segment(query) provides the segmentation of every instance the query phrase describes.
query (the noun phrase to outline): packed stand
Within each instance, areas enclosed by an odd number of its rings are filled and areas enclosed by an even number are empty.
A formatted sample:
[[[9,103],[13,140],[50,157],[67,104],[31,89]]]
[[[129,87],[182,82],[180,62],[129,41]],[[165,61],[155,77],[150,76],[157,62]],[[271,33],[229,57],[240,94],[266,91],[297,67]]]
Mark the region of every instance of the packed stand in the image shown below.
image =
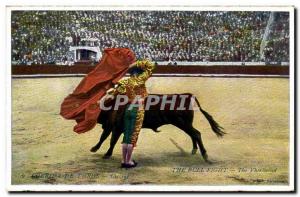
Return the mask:
[[[277,13],[270,31],[270,35],[263,53],[263,59],[260,51],[260,47],[271,12],[227,12],[189,11],[13,11],[11,23],[12,62],[16,64],[63,64],[68,61],[74,61],[73,53],[69,51],[70,46],[86,46],[99,47],[101,51],[109,47],[127,47],[132,49],[136,54],[138,58],[149,58],[155,61],[221,62],[258,62],[263,61],[274,62],[284,62],[289,61],[289,14],[284,12]]]

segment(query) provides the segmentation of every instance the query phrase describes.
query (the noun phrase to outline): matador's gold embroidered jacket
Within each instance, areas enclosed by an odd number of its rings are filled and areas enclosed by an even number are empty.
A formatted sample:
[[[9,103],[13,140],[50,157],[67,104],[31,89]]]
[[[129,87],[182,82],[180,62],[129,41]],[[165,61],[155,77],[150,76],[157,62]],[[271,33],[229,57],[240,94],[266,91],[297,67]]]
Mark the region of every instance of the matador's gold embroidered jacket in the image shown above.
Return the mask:
[[[136,96],[139,96],[140,98],[144,98],[148,95],[145,84],[146,80],[152,75],[153,70],[155,67],[154,63],[153,63],[148,60],[141,60],[143,61],[138,61],[137,60],[136,65],[144,70],[141,74],[133,76],[128,77],[130,78],[123,79],[117,82],[117,86],[112,93],[113,95],[120,94],[126,94],[128,97],[128,101],[130,102],[134,100]]]

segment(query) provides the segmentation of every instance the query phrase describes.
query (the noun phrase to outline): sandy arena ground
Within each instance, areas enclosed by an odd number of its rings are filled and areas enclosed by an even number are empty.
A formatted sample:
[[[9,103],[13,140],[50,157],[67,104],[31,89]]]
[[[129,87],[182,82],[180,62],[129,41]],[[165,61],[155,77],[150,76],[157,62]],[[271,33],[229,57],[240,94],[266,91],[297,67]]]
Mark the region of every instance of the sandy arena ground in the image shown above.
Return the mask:
[[[121,156],[121,140],[117,143],[112,158],[107,160],[101,159],[109,146],[110,136],[97,153],[90,153],[90,149],[97,141],[102,130],[100,125],[87,133],[78,135],[72,131],[75,122],[71,120],[65,120],[59,115],[60,105],[63,99],[74,89],[81,79],[79,76],[72,78],[56,78],[12,79],[12,184],[173,184],[196,185],[235,185],[239,184],[282,185],[288,184],[289,172],[289,80],[280,78],[212,78],[200,77],[196,78],[188,77],[153,77],[147,82],[150,93],[182,93],[189,92],[196,95],[204,109],[210,113],[218,123],[222,125],[227,133],[224,138],[220,139],[212,132],[207,121],[200,112],[195,112],[194,127],[201,131],[204,142],[209,158],[215,162],[210,165],[204,162],[198,151],[197,155],[191,155],[192,145],[190,138],[176,127],[169,125],[162,126],[159,133],[155,133],[148,129],[143,129],[140,135],[138,146],[134,154],[135,159],[139,162],[138,168],[127,170],[119,168]]]

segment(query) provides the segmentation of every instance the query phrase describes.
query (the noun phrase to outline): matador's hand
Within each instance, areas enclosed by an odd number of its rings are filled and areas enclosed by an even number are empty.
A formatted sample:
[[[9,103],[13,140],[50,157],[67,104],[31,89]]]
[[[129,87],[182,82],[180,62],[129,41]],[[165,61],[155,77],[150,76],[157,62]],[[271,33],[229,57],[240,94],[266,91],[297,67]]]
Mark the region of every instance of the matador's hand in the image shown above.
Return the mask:
[[[110,88],[110,89],[106,91],[106,94],[110,94],[116,90],[114,88]]]
[[[136,61],[134,62],[133,63],[129,65],[129,69],[130,68],[136,65],[137,62]]]

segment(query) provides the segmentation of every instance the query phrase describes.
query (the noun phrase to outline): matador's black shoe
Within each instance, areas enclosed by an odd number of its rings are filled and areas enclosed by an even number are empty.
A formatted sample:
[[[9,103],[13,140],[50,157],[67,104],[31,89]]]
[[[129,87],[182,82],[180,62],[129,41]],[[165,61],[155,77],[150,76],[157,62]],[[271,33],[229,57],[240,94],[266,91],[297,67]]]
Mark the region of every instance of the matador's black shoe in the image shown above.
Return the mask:
[[[133,168],[137,166],[139,164],[137,162],[133,160],[133,164],[125,164],[125,168]]]

